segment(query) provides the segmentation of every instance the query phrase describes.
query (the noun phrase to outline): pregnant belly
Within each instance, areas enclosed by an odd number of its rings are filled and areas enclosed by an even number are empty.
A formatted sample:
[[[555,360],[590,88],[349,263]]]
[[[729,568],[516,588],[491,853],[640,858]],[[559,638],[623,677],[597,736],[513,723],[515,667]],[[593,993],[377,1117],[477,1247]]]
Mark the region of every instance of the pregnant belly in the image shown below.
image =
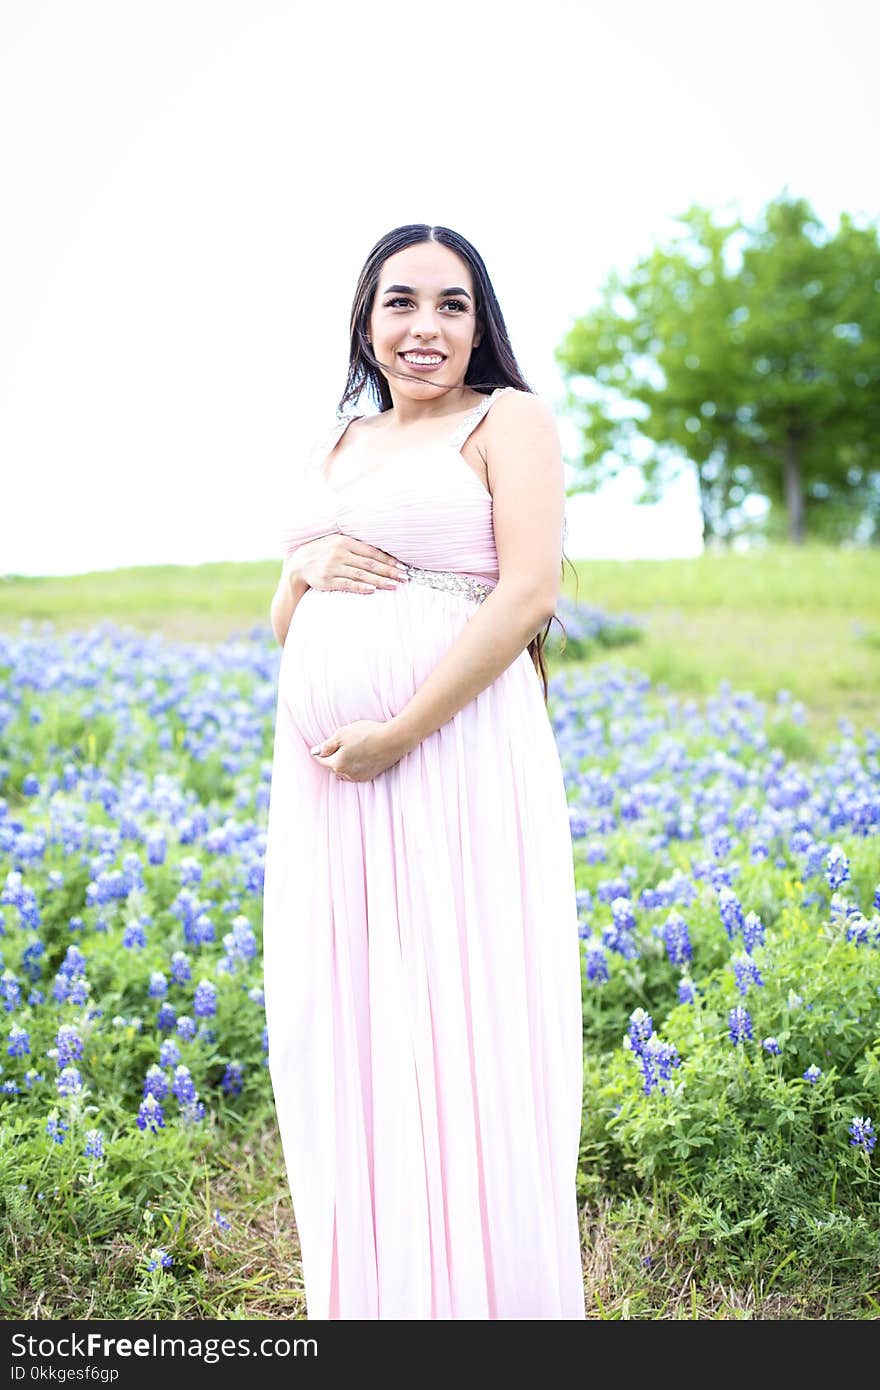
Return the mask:
[[[297,604],[284,646],[280,674],[280,693],[298,732],[311,745],[330,735],[337,727],[363,719],[386,721],[403,708],[464,627],[478,605],[472,600],[414,584],[368,594],[310,589]]]

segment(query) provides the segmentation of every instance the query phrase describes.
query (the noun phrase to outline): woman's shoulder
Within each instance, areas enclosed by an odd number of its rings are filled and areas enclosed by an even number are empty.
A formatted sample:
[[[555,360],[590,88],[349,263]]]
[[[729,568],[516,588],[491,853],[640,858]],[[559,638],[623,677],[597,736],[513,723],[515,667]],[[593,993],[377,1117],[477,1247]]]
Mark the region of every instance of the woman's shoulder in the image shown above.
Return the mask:
[[[489,414],[490,419],[494,415],[498,421],[511,426],[556,426],[556,419],[553,409],[545,398],[530,390],[510,386],[502,389]]]

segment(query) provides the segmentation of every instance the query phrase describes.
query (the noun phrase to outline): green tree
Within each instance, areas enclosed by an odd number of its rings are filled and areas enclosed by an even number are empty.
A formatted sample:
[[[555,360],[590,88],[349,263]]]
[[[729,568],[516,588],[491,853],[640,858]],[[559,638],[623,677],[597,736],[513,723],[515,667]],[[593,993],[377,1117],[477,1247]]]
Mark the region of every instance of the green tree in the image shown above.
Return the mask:
[[[627,277],[609,275],[596,307],[575,321],[555,354],[568,382],[568,403],[582,430],[582,450],[573,492],[594,491],[625,467],[636,465],[644,482],[639,502],[655,502],[682,468],[696,468],[705,541],[759,532],[800,542],[808,535],[880,542],[880,247],[876,223],[860,226],[844,213],[834,234],[825,231],[806,201],[782,195],[767,206],[757,226],[749,228],[738,218],[717,220],[709,209],[694,204],[679,220],[685,231],[635,264]]]

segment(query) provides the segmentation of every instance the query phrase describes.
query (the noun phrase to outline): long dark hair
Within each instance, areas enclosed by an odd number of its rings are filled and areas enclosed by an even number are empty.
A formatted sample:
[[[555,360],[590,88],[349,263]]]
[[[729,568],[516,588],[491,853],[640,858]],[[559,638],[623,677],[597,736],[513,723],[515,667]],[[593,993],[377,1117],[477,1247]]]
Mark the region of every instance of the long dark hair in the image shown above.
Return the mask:
[[[502,312],[483,260],[471,243],[450,228],[425,224],[408,224],[394,229],[382,237],[372,248],[359,276],[350,316],[350,353],[347,382],[337,408],[338,415],[344,415],[366,390],[383,412],[394,407],[390,389],[368,340],[369,326],[381,267],[389,257],[406,247],[432,241],[448,247],[470,266],[473,284],[477,325],[482,331],[480,344],[472,350],[462,389],[469,388],[485,394],[506,386],[533,393],[521,372],[514,356]],[[542,631],[530,641],[528,649],[543,686],[545,705],[549,698],[547,669],[543,649],[551,623],[555,620],[566,630],[555,614]],[[571,563],[562,549],[563,563]]]

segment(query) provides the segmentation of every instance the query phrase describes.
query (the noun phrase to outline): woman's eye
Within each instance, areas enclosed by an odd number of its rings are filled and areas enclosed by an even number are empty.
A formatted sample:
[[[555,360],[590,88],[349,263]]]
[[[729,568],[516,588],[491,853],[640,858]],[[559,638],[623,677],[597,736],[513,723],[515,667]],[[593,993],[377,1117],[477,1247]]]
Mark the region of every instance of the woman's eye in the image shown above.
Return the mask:
[[[399,304],[407,304],[412,302],[404,297],[398,297],[386,302],[385,307],[394,307]],[[461,300],[451,299],[443,302],[446,304],[450,304],[462,311],[466,309],[466,305]]]

